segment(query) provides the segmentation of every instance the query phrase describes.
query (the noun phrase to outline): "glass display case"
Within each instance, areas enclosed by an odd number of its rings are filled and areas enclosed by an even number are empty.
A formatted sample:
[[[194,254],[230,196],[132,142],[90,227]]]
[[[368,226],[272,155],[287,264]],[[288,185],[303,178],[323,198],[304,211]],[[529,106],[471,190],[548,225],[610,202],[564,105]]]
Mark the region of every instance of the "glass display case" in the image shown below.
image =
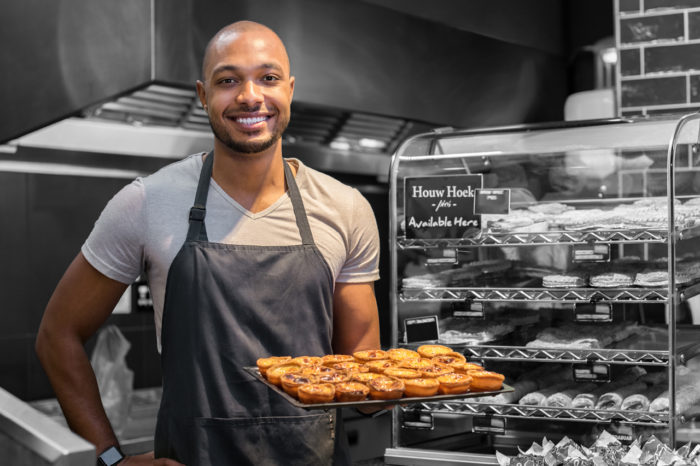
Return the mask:
[[[392,345],[414,349],[425,343],[447,345],[488,370],[502,373],[514,392],[497,396],[401,405],[393,411],[392,446],[386,451],[387,464],[495,464],[495,452],[512,455],[545,438],[555,441],[566,436],[585,445],[605,430],[624,443],[655,436],[672,447],[700,438],[694,419],[700,407],[700,309],[700,114],[640,120],[600,120],[461,131],[440,129],[404,141],[393,158],[390,179],[390,225]]]

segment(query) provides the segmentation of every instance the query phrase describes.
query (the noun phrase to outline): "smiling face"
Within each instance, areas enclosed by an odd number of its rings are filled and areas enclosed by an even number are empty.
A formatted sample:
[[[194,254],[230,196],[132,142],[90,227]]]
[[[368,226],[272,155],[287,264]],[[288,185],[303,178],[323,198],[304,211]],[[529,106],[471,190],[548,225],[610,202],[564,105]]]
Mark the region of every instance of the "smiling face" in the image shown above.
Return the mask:
[[[281,136],[289,123],[291,102],[293,94],[294,80],[290,75],[288,58],[283,44],[276,34],[264,26],[253,23],[236,23],[219,32],[207,47],[203,68],[203,81],[197,81],[198,96],[209,116],[210,124],[217,140],[234,153],[245,154],[257,154],[271,149],[281,151]]]

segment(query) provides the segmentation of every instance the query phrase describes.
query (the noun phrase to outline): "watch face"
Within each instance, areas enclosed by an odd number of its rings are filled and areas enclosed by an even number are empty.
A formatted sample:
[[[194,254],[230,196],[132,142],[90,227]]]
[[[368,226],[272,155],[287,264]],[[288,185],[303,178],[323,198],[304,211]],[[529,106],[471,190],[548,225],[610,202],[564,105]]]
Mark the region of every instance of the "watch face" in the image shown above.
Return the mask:
[[[111,466],[116,464],[124,458],[124,457],[116,447],[111,447],[108,449],[99,456],[99,460],[106,466]]]

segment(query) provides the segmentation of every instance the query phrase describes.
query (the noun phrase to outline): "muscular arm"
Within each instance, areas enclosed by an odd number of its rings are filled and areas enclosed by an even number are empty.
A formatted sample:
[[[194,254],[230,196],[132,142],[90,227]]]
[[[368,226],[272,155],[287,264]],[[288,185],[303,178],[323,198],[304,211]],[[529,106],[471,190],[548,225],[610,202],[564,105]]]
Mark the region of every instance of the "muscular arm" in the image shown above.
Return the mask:
[[[336,354],[351,354],[356,351],[380,348],[379,318],[373,282],[365,283],[336,283],[333,300],[334,319],[333,330],[333,349]]]
[[[91,266],[80,252],[60,280],[47,306],[39,328],[35,346],[38,357],[48,376],[70,427],[75,432],[95,445],[98,453],[113,445],[117,445],[117,440],[103,408],[95,376],[83,345],[105,321],[126,289],[126,285],[106,277]]]

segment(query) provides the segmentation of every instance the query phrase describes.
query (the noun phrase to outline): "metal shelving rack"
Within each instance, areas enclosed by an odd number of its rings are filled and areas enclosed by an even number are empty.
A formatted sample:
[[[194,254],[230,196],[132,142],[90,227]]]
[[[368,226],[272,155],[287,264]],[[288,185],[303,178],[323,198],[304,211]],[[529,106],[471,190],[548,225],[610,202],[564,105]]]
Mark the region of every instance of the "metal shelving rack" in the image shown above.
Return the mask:
[[[401,178],[410,176],[435,175],[444,163],[452,171],[464,166],[469,174],[495,167],[498,157],[519,156],[529,151],[544,155],[605,148],[617,154],[639,148],[667,151],[666,172],[667,218],[674,218],[675,190],[675,169],[678,145],[698,143],[698,113],[678,118],[641,122],[618,120],[501,128],[471,131],[443,131],[415,136],[400,147],[393,160],[391,173],[390,216],[392,311],[392,345],[411,347],[399,339],[399,306],[424,302],[481,302],[485,303],[522,302],[557,303],[664,304],[668,311],[668,344],[663,348],[607,348],[601,349],[543,348],[495,345],[451,345],[472,360],[509,362],[588,363],[592,361],[613,365],[634,365],[666,367],[669,375],[670,408],[668,412],[628,411],[540,407],[467,401],[405,405],[394,412],[392,448],[387,450],[387,463],[392,464],[495,464],[494,458],[488,455],[415,449],[401,446],[401,413],[441,414],[590,423],[613,423],[665,429],[674,444],[677,425],[685,420],[676,412],[673,397],[676,387],[675,373],[677,366],[700,354],[700,343],[679,345],[676,324],[676,305],[700,293],[700,283],[676,283],[676,250],[679,241],[700,237],[699,219],[692,221],[658,223],[644,228],[622,228],[563,231],[505,232],[485,229],[461,238],[410,238],[405,235],[402,215],[404,211]],[[490,248],[592,244],[625,245],[666,245],[668,261],[669,286],[652,287],[596,288],[588,287],[570,288],[518,287],[498,286],[445,286],[401,287],[396,261],[401,254],[444,249],[486,251]],[[400,173],[402,163],[412,164],[408,175]]]

